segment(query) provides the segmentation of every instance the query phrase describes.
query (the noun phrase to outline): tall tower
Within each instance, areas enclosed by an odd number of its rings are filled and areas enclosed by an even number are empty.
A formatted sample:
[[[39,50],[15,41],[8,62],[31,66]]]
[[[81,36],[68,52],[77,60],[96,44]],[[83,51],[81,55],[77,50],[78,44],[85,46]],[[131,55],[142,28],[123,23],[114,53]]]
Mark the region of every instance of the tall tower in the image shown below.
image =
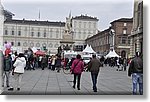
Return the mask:
[[[0,1],[0,46],[3,46],[3,35],[4,33],[3,34],[4,24],[4,9],[2,5],[1,0]]]

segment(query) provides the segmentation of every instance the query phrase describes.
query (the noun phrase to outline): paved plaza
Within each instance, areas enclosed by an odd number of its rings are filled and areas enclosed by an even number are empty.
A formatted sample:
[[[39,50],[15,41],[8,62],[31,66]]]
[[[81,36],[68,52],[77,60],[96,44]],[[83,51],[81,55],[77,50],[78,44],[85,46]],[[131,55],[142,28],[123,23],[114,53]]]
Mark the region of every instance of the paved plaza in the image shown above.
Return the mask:
[[[21,89],[20,91],[15,90],[13,91],[7,91],[7,89],[5,86],[3,93],[2,92],[3,95],[14,94],[21,94],[30,95],[34,94],[36,95],[40,94],[47,95],[53,95],[51,94],[58,95],[131,95],[132,93],[132,87],[131,78],[127,76],[127,71],[116,71],[116,68],[114,67],[102,67],[100,73],[98,77],[98,82],[97,84],[98,88],[98,92],[93,92],[92,87],[90,72],[83,72],[82,76],[81,77],[81,90],[74,89],[72,88],[73,82],[72,83],[73,77],[74,76],[70,74],[66,74],[61,70],[60,74],[55,71],[52,71],[46,68],[45,70],[38,69],[34,70],[26,70],[23,76],[22,82]],[[13,81],[12,77],[14,76],[11,76],[11,80]]]

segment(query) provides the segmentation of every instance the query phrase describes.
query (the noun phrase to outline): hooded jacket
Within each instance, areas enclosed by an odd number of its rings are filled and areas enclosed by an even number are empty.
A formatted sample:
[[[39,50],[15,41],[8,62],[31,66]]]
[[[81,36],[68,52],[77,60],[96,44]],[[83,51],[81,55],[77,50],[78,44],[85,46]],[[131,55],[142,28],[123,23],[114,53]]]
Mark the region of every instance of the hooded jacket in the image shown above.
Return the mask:
[[[24,57],[18,57],[13,65],[15,67],[14,72],[17,73],[24,73],[24,69],[26,65],[26,61]]]

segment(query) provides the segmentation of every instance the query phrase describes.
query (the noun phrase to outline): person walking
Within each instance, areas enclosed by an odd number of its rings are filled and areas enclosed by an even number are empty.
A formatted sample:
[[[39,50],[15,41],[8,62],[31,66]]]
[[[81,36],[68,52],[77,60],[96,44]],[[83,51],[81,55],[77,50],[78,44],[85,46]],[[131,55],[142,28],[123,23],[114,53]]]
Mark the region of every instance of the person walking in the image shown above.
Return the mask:
[[[136,54],[132,61],[131,62],[129,66],[128,72],[128,76],[132,76],[132,80],[133,88],[132,87],[133,91],[132,90],[134,96],[135,95],[137,94],[137,89],[139,84],[139,94],[142,95],[143,95],[143,62],[141,57],[140,56],[139,52],[136,52]]]
[[[10,80],[9,82],[10,77],[10,73],[12,69],[12,62],[11,55],[8,54],[4,56],[3,64],[4,62],[3,67],[3,76],[2,80],[3,78],[2,83],[3,81],[2,86],[3,88],[5,85],[4,86],[5,80],[6,77],[6,86],[9,87],[9,84]]]
[[[42,69],[43,71],[46,66],[47,64],[47,59],[45,55],[43,55],[41,62]]]
[[[90,63],[89,62],[88,68],[91,73],[91,75],[93,86],[93,91],[96,92],[97,92],[97,88],[96,83],[97,85],[97,79],[99,72],[101,64],[100,62],[96,57],[96,55],[92,55],[92,59],[93,58]]]
[[[56,62],[55,66],[58,73],[60,72],[61,64],[61,56],[57,56],[56,61]]]
[[[73,75],[74,73],[73,87],[75,90],[76,83],[76,79],[78,79],[77,83],[77,87],[79,91],[80,89],[80,83],[81,75],[84,69],[84,63],[81,59],[81,55],[78,54],[76,57],[77,58],[73,61],[70,71]]]
[[[52,71],[54,71],[55,70],[56,58],[53,54],[52,57],[52,61],[51,65],[52,67]]]
[[[18,92],[20,89],[20,88],[22,77],[23,72],[24,74],[24,69],[26,65],[26,61],[23,53],[19,53],[18,57],[13,65],[14,67],[14,72],[13,70],[15,82],[14,81],[13,86],[8,89],[9,90],[11,91],[15,89],[13,88],[17,88]]]
[[[52,60],[50,56],[48,59],[48,69],[51,69],[51,66]]]

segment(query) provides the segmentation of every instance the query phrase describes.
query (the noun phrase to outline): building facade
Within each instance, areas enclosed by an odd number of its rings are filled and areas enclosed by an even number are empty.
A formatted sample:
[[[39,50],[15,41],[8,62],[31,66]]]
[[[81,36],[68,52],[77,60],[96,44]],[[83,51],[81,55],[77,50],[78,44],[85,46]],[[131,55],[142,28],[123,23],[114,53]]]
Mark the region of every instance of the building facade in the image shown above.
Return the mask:
[[[133,15],[134,13],[133,18],[133,26],[132,31],[130,36],[129,36],[131,40],[130,45],[131,46],[130,53],[130,57],[134,57],[135,56],[135,52],[139,51],[139,52],[143,53],[143,0],[134,0],[134,8]]]
[[[131,18],[122,18],[117,20],[116,20],[110,23],[111,25],[111,30],[112,28],[115,32],[114,43],[114,49],[118,55],[122,56],[120,57],[128,58],[130,53],[130,40],[128,36],[132,34],[131,33],[133,23],[133,19]]]
[[[97,34],[98,30],[98,22],[99,20],[95,17],[93,17],[85,15],[82,15],[78,16],[72,18],[72,23],[73,33],[74,31],[73,36],[75,42],[74,49],[74,50],[78,51],[82,51],[84,48],[85,43],[85,39],[86,39],[92,36]]]
[[[59,43],[62,38],[62,36],[65,24],[64,22],[58,22],[40,21],[31,21],[23,19],[24,20],[17,20],[11,19],[13,20],[5,20],[4,25],[4,34],[3,39],[4,37],[4,42],[11,42],[12,46],[18,49],[19,50],[23,51],[28,49],[29,48],[35,47],[41,49],[44,47],[46,47],[47,50],[51,52],[48,53],[56,53],[57,51],[57,49],[60,45],[60,43]]]
[[[1,0],[0,3],[0,46],[3,46],[3,33],[4,27],[3,29],[4,25],[4,11],[3,7],[1,3]]]
[[[86,39],[85,41],[87,42],[85,43],[91,45],[94,51],[96,51],[96,52],[104,55],[108,53],[110,48],[109,33],[110,29],[105,29],[107,30],[102,31],[95,35],[91,37]]]
[[[84,17],[84,15],[73,17],[72,18],[70,13],[68,17],[72,19],[68,20],[66,18],[66,22],[52,22],[48,21],[28,20],[24,19],[20,20],[14,19],[13,20],[12,13],[8,12],[10,13],[5,14],[6,19],[4,21],[3,29],[3,33],[1,37],[3,39],[2,43],[4,44],[6,42],[11,42],[12,46],[12,47],[14,50],[23,51],[28,49],[29,48],[35,47],[39,49],[43,49],[45,48],[47,53],[56,54],[59,46],[62,46],[63,43],[61,42],[65,40],[63,35],[67,34],[66,33],[66,28],[68,25],[66,24],[70,23],[72,32],[72,42],[74,42],[73,45],[71,45],[76,51],[80,51],[84,48],[82,48],[85,44],[85,40],[88,36],[92,36],[97,33],[96,32],[98,29],[98,24],[97,26],[98,20],[96,17],[92,17],[85,15]]]
[[[131,34],[132,26],[132,22],[133,22],[132,18],[122,18],[117,20],[116,20],[110,23],[112,25],[107,29],[105,30],[98,33],[98,34],[91,37],[87,39],[86,38],[86,43],[91,45],[93,49],[97,52],[99,52],[104,55],[106,55],[109,51],[112,45],[113,45],[111,39],[112,39],[112,37],[110,33],[111,29],[115,30],[114,31],[114,46],[113,46],[115,51],[116,51],[116,53],[123,57],[127,57],[126,58],[129,56],[130,48],[130,40],[128,36]]]

